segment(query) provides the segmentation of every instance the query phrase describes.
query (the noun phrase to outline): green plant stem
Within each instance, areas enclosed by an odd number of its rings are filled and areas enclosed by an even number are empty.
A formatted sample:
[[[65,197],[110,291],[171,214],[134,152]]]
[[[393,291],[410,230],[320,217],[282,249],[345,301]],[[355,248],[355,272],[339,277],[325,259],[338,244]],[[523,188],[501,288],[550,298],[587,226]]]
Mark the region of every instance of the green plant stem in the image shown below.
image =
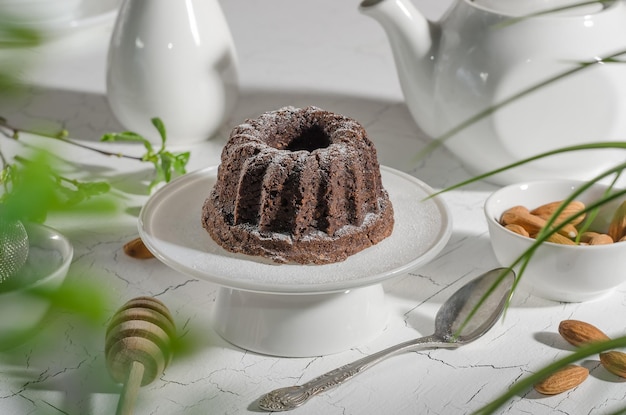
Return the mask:
[[[23,131],[33,134],[57,140],[92,151],[96,152],[102,155],[130,159],[142,162],[150,162],[154,167],[155,171],[154,176],[148,186],[149,194],[157,184],[170,181],[175,173],[181,175],[186,174],[186,166],[190,157],[190,152],[172,153],[166,149],[167,134],[164,124],[157,116],[150,120],[161,136],[161,146],[156,152],[149,140],[139,134],[128,131],[120,133],[106,133],[101,138],[101,142],[130,142],[142,144],[146,151],[144,155],[139,157],[110,152],[78,143],[67,138],[68,134],[67,130],[61,130],[55,134],[35,131]],[[21,130],[9,124],[6,119],[0,117],[0,132],[9,138],[18,140]],[[5,165],[0,174],[0,182],[5,183],[10,175],[9,166]],[[102,191],[103,187],[99,184],[91,190]],[[86,190],[85,186],[81,187]]]
[[[599,209],[589,212],[588,213],[584,221],[580,224],[578,233],[575,240],[576,244],[580,243],[580,238],[582,234],[588,230],[595,219],[599,213]],[[615,177],[609,185],[606,191],[604,196],[607,196],[617,183],[618,179],[622,176],[622,171],[618,171],[620,172],[616,172]]]
[[[42,43],[43,38],[41,33],[35,28],[24,26],[23,24],[17,23],[12,19],[10,19],[0,13],[0,49],[20,49],[36,47]]]
[[[474,412],[475,415],[486,415],[494,413],[495,411],[516,396],[525,394],[534,384],[544,379],[555,371],[580,360],[601,352],[626,346],[626,336],[610,340],[596,343],[582,347],[571,354],[552,363],[546,366],[537,372],[517,382],[504,393],[488,404]]]
[[[597,214],[598,208],[607,203],[626,193],[626,191],[618,191],[612,194],[609,193],[613,188],[617,179],[625,167],[626,169],[626,163],[622,163],[606,171],[589,181],[582,184],[564,200],[547,221],[545,226],[539,233],[539,237],[548,237],[556,231],[560,229],[580,215],[578,212],[571,215],[563,220],[559,226],[555,227],[553,231],[549,231],[553,228],[553,225],[557,218],[563,211],[569,203],[574,201],[580,195],[599,181],[610,175],[615,174],[616,176],[605,192],[603,197],[599,199],[594,203],[586,207],[580,212],[594,216]]]
[[[142,161],[142,157],[128,155],[117,152],[112,152],[100,149],[76,142],[67,138],[68,133],[67,130],[61,130],[56,133],[49,133],[24,129],[13,126],[4,118],[0,116],[0,127],[4,127],[4,129],[0,130],[7,138],[18,140],[20,133],[26,133],[53,139],[88,150],[96,152],[103,155],[121,158],[134,159],[132,160]]]
[[[626,142],[611,141],[609,142],[603,142],[589,143],[564,147],[549,151],[530,157],[521,160],[473,177],[467,180],[463,181],[434,193],[423,200],[426,200],[441,194],[467,185],[474,182],[485,179],[489,177],[524,164],[544,158],[566,152],[597,149],[608,149],[612,148],[617,149],[622,149],[626,150]]]
[[[420,151],[415,158],[419,159],[431,152],[441,145],[446,141],[457,134],[461,131],[489,116],[495,112],[527,95],[528,95],[555,82],[588,68],[593,65],[603,63],[612,63],[616,62],[616,58],[626,54],[626,50],[621,50],[613,54],[590,61],[579,62],[574,68],[567,70],[529,87],[520,92],[513,95],[479,112],[451,129],[440,136],[436,138]]]
[[[573,9],[589,5],[598,4],[598,3],[603,5],[610,4],[615,2],[615,0],[595,0],[591,1],[586,1],[578,3],[540,11],[522,16],[508,19],[502,23],[495,26],[495,28],[501,28],[515,24],[525,20],[546,15],[556,13]]]
[[[0,171],[5,169],[8,165],[8,163],[3,153],[0,150]]]

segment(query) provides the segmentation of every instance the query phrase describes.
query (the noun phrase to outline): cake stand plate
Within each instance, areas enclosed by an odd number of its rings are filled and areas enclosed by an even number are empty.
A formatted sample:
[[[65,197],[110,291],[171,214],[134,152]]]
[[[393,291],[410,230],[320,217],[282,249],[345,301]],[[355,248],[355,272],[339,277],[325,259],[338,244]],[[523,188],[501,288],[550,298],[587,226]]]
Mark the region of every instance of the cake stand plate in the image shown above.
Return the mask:
[[[227,252],[213,241],[201,224],[201,209],[216,180],[217,167],[206,168],[183,176],[162,187],[147,201],[140,213],[138,227],[141,238],[158,259],[175,270],[219,285],[213,318],[215,330],[226,340],[245,349],[271,355],[296,357],[324,355],[349,349],[371,340],[384,329],[387,319],[382,282],[426,264],[442,250],[450,238],[452,226],[449,210],[440,196],[425,200],[434,190],[414,177],[388,167],[381,166],[383,185],[387,190],[394,208],[394,229],[391,236],[339,263],[320,265],[276,264],[262,258]]]

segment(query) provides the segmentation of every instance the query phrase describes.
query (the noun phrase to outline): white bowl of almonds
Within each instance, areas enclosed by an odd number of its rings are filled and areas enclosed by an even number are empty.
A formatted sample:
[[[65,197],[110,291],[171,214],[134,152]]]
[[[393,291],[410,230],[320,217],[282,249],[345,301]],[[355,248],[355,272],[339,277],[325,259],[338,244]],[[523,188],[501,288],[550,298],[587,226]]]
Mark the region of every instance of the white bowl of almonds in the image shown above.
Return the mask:
[[[520,276],[520,288],[547,299],[566,302],[579,302],[597,299],[609,294],[617,287],[626,281],[626,195],[616,199],[587,214],[581,215],[570,221],[557,233],[550,237],[548,242],[541,243],[530,257],[527,266],[520,275],[521,261],[514,267]],[[520,183],[504,187],[495,192],[486,200],[484,208],[493,250],[498,261],[505,267],[514,265],[534,243],[539,230],[562,202],[585,182],[561,180],[550,180]],[[555,223],[575,216],[578,212],[603,197],[606,193],[620,191],[603,184],[594,184],[565,208]]]

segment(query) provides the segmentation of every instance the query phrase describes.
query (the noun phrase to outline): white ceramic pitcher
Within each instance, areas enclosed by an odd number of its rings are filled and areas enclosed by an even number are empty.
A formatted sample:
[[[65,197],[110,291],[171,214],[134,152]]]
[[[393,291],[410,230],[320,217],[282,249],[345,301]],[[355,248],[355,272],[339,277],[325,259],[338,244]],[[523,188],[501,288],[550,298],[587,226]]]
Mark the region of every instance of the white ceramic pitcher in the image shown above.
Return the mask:
[[[107,96],[112,111],[125,128],[143,135],[152,141],[159,142],[160,138],[150,119],[157,116],[164,122],[168,135],[168,143],[175,146],[189,144],[208,139],[216,133],[231,111],[236,100],[238,89],[237,69],[238,65],[233,41],[226,21],[217,0],[125,0],[121,7],[112,36],[108,59],[107,82]]]

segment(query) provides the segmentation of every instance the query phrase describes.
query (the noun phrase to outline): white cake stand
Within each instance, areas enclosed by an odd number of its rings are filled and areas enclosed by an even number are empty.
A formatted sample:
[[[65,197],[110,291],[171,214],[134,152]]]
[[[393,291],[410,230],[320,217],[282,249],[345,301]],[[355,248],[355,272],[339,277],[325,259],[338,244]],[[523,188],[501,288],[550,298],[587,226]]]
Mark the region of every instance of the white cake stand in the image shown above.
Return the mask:
[[[318,356],[343,351],[362,344],[374,338],[384,329],[387,319],[382,282],[426,264],[440,252],[450,238],[452,227],[449,210],[440,197],[423,200],[434,192],[431,188],[411,175],[386,167],[381,167],[382,180],[393,204],[395,223],[392,235],[378,244],[358,253],[339,263],[324,265],[279,265],[263,258],[229,253],[215,243],[201,225],[201,207],[216,181],[217,167],[210,167],[183,176],[162,187],[145,204],[139,216],[139,233],[147,247],[165,264],[178,271],[219,285],[213,318],[215,330],[226,340],[244,349],[270,355],[292,357]]]

